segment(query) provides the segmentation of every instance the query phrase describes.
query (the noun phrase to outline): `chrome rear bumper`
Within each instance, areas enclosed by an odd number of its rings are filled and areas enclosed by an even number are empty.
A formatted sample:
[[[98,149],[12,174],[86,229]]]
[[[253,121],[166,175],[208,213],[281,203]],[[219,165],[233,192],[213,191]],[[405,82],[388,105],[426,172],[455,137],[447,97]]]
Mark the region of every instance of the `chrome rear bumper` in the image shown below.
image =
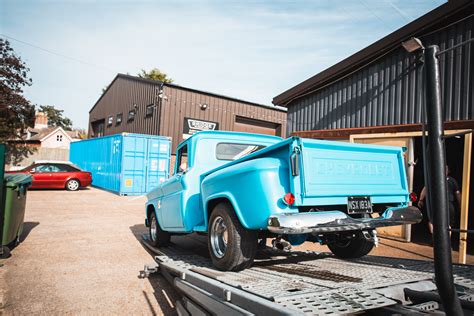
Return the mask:
[[[419,223],[422,219],[422,215],[420,210],[413,206],[398,208],[388,208],[380,217],[374,218],[353,218],[346,214],[340,211],[327,211],[299,213],[290,213],[271,216],[268,220],[268,230],[273,233],[282,234],[322,233],[326,233],[347,231],[373,229],[378,227],[402,225],[403,224],[414,224]]]

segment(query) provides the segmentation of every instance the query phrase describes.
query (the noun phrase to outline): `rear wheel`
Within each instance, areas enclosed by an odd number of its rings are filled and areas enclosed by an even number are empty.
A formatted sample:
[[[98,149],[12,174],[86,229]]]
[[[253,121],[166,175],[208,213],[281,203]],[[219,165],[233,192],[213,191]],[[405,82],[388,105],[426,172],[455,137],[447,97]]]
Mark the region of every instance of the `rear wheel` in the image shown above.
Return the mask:
[[[221,270],[228,271],[239,271],[247,268],[251,266],[256,254],[258,245],[257,240],[258,235],[256,231],[247,230],[241,224],[230,205],[226,203],[219,203],[213,210],[209,220],[208,239],[209,252],[214,266]]]
[[[336,241],[328,244],[328,247],[334,255],[340,258],[346,259],[353,258],[358,258],[366,255],[372,250],[375,245],[373,241],[369,241],[363,236],[362,232],[358,232],[355,237],[351,239],[343,240]]]
[[[70,179],[72,180],[68,180],[66,184],[66,189],[69,191],[76,191],[80,188],[80,184],[78,180],[74,179]]]
[[[170,241],[170,234],[167,232],[162,230],[157,220],[156,215],[154,211],[152,211],[149,218],[149,236],[150,244],[155,247],[160,247],[168,245]]]

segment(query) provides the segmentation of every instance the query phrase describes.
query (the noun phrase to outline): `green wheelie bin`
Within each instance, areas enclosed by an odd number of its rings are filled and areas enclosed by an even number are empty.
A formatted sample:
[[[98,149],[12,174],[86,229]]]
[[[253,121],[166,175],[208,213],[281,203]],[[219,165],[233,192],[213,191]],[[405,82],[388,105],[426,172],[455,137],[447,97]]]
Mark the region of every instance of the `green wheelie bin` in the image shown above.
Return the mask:
[[[3,189],[4,196],[3,223],[3,227],[2,246],[8,246],[15,245],[22,233],[24,220],[26,199],[27,197],[27,188],[31,185],[32,179],[31,175],[27,174],[7,174],[4,176]]]

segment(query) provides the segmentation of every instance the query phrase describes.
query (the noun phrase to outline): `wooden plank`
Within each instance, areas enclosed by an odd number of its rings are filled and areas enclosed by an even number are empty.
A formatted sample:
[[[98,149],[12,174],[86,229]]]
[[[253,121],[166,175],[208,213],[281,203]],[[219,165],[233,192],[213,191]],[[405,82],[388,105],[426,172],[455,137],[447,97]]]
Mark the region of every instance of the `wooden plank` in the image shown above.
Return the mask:
[[[469,214],[469,202],[470,182],[471,164],[472,138],[472,134],[465,134],[464,148],[463,169],[462,187],[460,225],[460,230],[467,230]],[[459,263],[464,264],[466,263],[467,239],[467,233],[460,233],[459,254]]]
[[[321,130],[300,131],[292,133],[292,136],[298,136],[308,138],[339,139],[342,138],[348,138],[352,135],[357,134],[365,134],[388,133],[413,132],[422,131],[422,124],[404,124],[402,125],[374,126],[375,127],[348,128],[339,129]],[[453,121],[445,122],[444,126],[445,130],[460,129],[474,129],[474,120],[465,120],[461,121]]]

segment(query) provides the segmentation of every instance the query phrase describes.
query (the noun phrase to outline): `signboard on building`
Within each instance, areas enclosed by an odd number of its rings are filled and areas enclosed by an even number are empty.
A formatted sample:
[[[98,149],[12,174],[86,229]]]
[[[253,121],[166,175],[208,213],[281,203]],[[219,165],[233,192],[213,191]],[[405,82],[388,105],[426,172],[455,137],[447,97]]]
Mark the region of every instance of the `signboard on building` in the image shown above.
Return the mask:
[[[212,130],[218,130],[219,128],[219,123],[217,122],[207,121],[194,119],[186,117],[184,118],[183,131],[183,139],[187,139],[188,138],[195,133],[199,131]]]

